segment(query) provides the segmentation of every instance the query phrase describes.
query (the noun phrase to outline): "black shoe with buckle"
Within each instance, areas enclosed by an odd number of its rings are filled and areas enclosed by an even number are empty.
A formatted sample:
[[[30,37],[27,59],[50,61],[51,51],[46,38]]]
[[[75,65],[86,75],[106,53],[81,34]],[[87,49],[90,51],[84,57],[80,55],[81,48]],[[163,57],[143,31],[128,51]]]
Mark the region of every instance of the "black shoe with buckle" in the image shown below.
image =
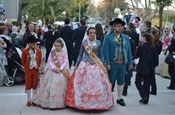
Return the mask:
[[[117,100],[117,103],[122,106],[126,106],[126,105],[123,99],[119,99],[121,100]]]

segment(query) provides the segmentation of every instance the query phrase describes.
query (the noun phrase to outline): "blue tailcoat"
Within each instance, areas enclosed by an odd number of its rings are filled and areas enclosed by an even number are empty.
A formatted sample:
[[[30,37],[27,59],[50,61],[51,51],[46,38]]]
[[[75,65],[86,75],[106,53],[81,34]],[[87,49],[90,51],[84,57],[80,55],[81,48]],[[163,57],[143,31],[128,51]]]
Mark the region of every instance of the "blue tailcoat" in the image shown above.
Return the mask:
[[[125,63],[123,64],[111,64],[111,62],[116,62],[118,61],[119,53],[120,44],[114,41],[116,36],[117,35],[113,32],[111,33],[106,35],[104,39],[103,46],[103,53],[106,64],[106,65],[110,65],[111,66],[111,70],[109,72],[109,77],[112,85],[115,85],[115,80],[117,79],[118,86],[119,85],[123,85],[124,83],[125,74],[126,70],[126,65],[132,65],[133,61],[132,63],[132,55],[130,45],[129,37],[127,35],[123,34],[121,34],[122,39],[123,43],[123,50]]]
[[[113,33],[106,35],[104,39],[103,46],[103,52],[104,58],[106,62],[106,65],[110,65],[110,62],[118,61],[117,57],[118,59],[119,50],[118,50],[120,45],[114,41],[116,35],[113,31]],[[121,34],[123,43],[123,48],[125,60],[125,64],[132,65],[132,55],[130,45],[129,37],[127,35],[123,34]]]

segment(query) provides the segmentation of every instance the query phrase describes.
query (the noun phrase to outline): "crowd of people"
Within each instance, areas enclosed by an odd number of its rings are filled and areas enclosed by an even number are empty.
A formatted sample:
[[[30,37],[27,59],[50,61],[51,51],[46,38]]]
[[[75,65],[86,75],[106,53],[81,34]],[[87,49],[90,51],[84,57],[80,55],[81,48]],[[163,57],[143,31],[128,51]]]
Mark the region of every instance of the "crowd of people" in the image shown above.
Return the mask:
[[[22,52],[21,59],[21,63],[24,68],[25,76],[25,90],[27,94],[27,101],[26,106],[39,106],[43,108],[54,109],[64,108],[67,106],[83,110],[104,110],[112,108],[114,104],[113,92],[116,88],[118,96],[117,97],[116,103],[122,106],[126,106],[125,102],[122,96],[127,96],[127,90],[131,83],[131,78],[133,75],[133,70],[136,70],[135,82],[136,88],[137,88],[141,98],[139,102],[143,104],[148,104],[149,102],[150,94],[157,95],[157,87],[155,73],[159,74],[162,76],[170,76],[171,80],[170,84],[167,88],[175,91],[175,63],[167,65],[164,61],[168,53],[175,52],[175,25],[172,30],[167,27],[162,31],[159,27],[152,27],[151,21],[146,21],[142,26],[140,17],[135,17],[135,20],[131,23],[126,24],[125,22],[118,18],[115,19],[109,23],[110,27],[106,26],[104,27],[100,24],[96,24],[95,27],[88,27],[85,19],[81,19],[79,27],[73,30],[70,24],[70,20],[65,18],[65,25],[62,27],[58,25],[53,29],[52,25],[47,25],[47,27],[38,26],[33,23],[27,23],[26,26],[19,29],[15,26],[13,26],[9,23],[3,24],[0,25],[0,56],[1,66],[5,68],[8,74],[11,74],[10,69],[10,62],[8,61],[9,49],[13,46],[18,47]],[[72,74],[70,70],[73,65],[75,67]],[[46,54],[43,54],[44,47],[46,50]],[[45,69],[41,69],[44,65]],[[44,74],[39,75],[40,72]]]

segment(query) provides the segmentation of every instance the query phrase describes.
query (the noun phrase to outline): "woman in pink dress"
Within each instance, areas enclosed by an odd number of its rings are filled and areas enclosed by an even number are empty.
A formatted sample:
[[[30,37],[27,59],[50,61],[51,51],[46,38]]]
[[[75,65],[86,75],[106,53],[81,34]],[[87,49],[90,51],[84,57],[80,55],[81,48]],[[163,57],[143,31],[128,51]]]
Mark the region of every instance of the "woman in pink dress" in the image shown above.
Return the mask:
[[[167,52],[167,49],[171,42],[171,40],[173,36],[173,35],[170,30],[169,28],[165,28],[164,30],[164,34],[162,42],[163,43],[162,46],[162,51],[163,49],[162,54],[163,52],[162,59],[163,59],[162,66],[160,74],[162,77],[170,77],[168,73],[168,66],[165,62],[165,58],[168,54],[170,52]]]
[[[104,59],[102,54],[101,43],[100,41],[95,39],[96,31],[94,27],[90,27],[87,31],[87,35],[86,40],[83,40],[75,68],[75,71],[70,79],[66,95],[66,105],[70,106],[71,107],[83,110],[105,110],[110,108],[114,106],[113,95],[112,95],[110,83],[108,78],[106,69],[103,65],[102,63],[104,63]]]
[[[137,27],[140,31],[142,27],[142,23],[140,17],[135,17],[135,19],[133,23],[135,26],[136,29]]]
[[[168,46],[169,45],[170,45],[171,40],[173,36],[173,34],[171,33],[169,28],[165,28],[164,31],[165,34],[162,42],[163,42],[163,50],[166,50]]]
[[[54,46],[51,51],[49,56],[47,66],[48,66],[44,75],[45,76],[41,76],[39,82],[38,86],[34,95],[34,103],[37,105],[42,107],[43,108],[55,109],[59,108],[63,108],[66,106],[65,103],[65,98],[67,87],[67,80],[69,79],[68,72],[67,68],[69,64],[68,63],[67,51],[62,49],[64,49],[66,47],[63,40],[60,38],[54,42]]]

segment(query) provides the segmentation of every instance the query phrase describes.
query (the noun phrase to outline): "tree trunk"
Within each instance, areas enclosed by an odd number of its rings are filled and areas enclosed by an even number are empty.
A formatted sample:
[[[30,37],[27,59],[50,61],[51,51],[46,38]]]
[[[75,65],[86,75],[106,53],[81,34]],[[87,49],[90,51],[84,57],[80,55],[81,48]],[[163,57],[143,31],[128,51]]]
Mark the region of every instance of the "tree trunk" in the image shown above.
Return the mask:
[[[159,27],[162,28],[163,15],[163,7],[160,6],[159,9]]]
[[[17,23],[18,21],[21,25],[22,12],[22,0],[19,0],[18,5],[19,6],[18,10],[18,14]]]
[[[135,8],[135,6],[133,0],[130,0],[133,7]]]
[[[155,17],[155,16],[157,12],[156,8],[154,12],[152,9],[145,9],[145,11],[144,15],[140,15],[142,18],[142,22],[144,22],[150,20]]]
[[[106,15],[105,24],[108,25],[110,24],[108,23],[112,20],[113,14],[113,7],[112,6],[114,5],[113,2],[114,4],[113,0],[105,0],[106,6]]]
[[[45,24],[48,25],[50,21],[49,22],[49,18],[46,18],[45,20]]]

